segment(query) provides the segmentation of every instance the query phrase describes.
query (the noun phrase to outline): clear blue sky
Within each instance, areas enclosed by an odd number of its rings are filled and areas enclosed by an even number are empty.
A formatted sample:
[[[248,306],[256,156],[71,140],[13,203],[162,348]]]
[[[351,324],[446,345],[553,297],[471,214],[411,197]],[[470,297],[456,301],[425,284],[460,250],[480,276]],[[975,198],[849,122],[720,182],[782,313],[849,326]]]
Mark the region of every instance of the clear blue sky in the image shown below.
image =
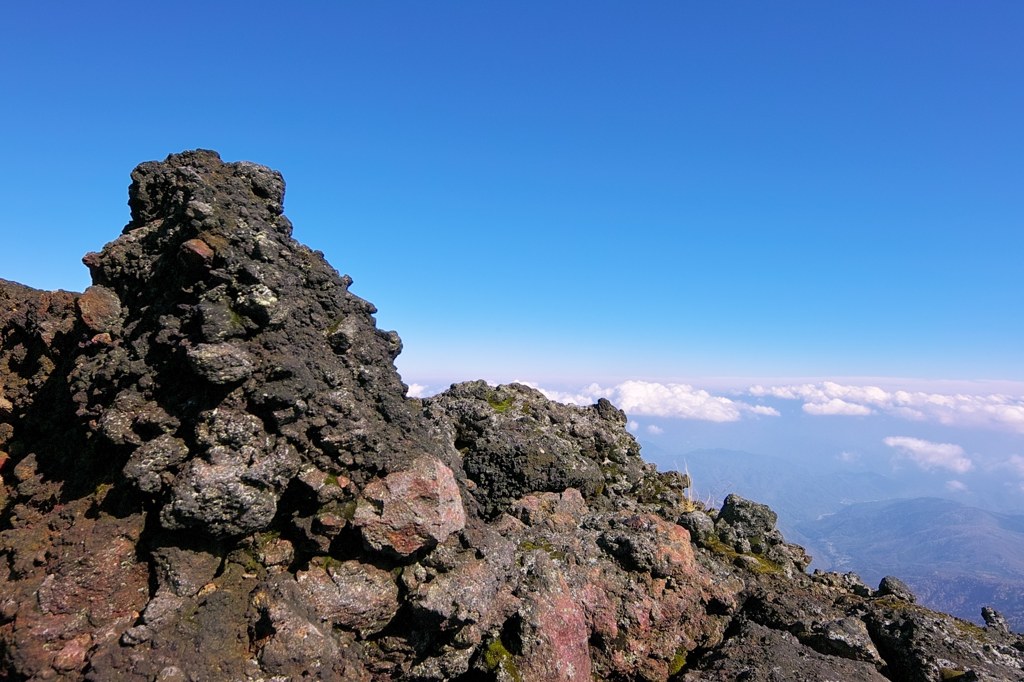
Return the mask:
[[[806,376],[1024,380],[1024,2],[857,2],[348,2],[54,2],[6,3],[0,13],[2,276],[42,288],[82,289],[89,284],[79,257],[116,236],[127,219],[127,175],[137,163],[193,147],[216,148],[226,160],[254,160],[282,171],[289,185],[285,206],[299,237],[355,279],[354,291],[377,304],[381,326],[398,329],[407,345],[399,364],[407,380],[485,377],[550,381]]]

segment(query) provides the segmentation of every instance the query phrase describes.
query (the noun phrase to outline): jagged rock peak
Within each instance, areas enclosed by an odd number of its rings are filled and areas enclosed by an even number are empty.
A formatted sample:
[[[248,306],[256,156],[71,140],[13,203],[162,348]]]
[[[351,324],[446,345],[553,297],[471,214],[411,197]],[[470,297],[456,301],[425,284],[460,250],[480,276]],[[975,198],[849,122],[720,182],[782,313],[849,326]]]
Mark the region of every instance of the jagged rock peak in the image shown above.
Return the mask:
[[[96,284],[83,294],[78,307],[90,311],[91,330],[104,335],[85,369],[117,375],[113,385],[97,396],[93,390],[80,411],[94,415],[101,435],[128,455],[124,473],[143,494],[160,504],[160,520],[167,529],[196,528],[220,537],[243,535],[266,528],[275,515],[282,492],[303,467],[312,466],[336,476],[356,465],[359,472],[388,471],[436,449],[402,400],[403,388],[392,361],[402,347],[396,333],[376,330],[371,305],[347,291],[351,279],[339,276],[321,256],[291,239],[291,224],[282,212],[284,181],[278,172],[250,163],[224,163],[215,152],[199,150],[140,165],[133,173],[129,193],[132,218],[121,237],[85,258]]]
[[[270,215],[280,215],[283,211],[285,183],[280,173],[267,167],[249,162],[224,163],[216,151],[198,149],[168,156],[164,162],[149,162],[141,164],[131,173],[132,183],[129,189],[129,205],[133,219],[126,231],[160,218],[185,212],[193,201],[210,206],[210,210],[231,211],[231,200],[237,200],[239,205],[248,204],[263,207]],[[203,206],[192,206],[193,210],[203,211]]]

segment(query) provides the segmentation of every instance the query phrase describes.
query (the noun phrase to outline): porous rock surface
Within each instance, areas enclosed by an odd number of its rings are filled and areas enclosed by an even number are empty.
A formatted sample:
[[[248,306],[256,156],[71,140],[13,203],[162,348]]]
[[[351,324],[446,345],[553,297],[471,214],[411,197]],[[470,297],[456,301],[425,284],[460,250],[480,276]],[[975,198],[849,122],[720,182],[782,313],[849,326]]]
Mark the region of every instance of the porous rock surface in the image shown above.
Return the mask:
[[[215,152],[197,150],[138,166],[129,191],[132,220],[117,239],[84,258],[94,282],[84,293],[42,292],[0,279],[0,678],[14,680],[638,680],[1011,680],[1024,678],[1024,644],[993,611],[982,628],[920,607],[896,578],[873,591],[851,574],[805,574],[810,558],[779,535],[771,509],[732,495],[717,512],[687,498],[688,478],[644,464],[623,413],[604,400],[586,408],[553,403],[531,387],[467,382],[426,400],[410,399],[392,362],[402,347],[397,334],[376,329],[373,306],[348,291],[351,281],[294,239],[283,211],[284,183],[278,172],[250,163],[224,163]]]

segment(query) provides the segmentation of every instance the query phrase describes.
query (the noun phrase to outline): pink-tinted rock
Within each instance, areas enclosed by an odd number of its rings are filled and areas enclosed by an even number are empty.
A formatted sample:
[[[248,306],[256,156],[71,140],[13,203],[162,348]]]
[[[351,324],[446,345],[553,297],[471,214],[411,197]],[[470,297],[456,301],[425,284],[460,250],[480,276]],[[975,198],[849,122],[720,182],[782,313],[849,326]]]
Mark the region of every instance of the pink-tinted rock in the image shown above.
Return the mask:
[[[530,526],[536,526],[542,524],[552,530],[561,532],[575,530],[588,508],[580,492],[572,487],[561,493],[538,493],[525,496],[513,504],[511,512]]]
[[[278,537],[270,537],[260,542],[256,549],[256,557],[263,564],[268,567],[285,567],[293,561],[295,553],[293,543],[286,539]]]
[[[526,594],[520,612],[521,624],[520,633],[523,651],[516,661],[524,680],[591,681],[593,677],[588,643],[590,631],[582,608],[554,563],[542,551],[531,555],[535,563],[533,568],[535,580]]]
[[[418,607],[435,615],[442,619],[442,627],[452,627],[480,621],[494,606],[495,596],[500,589],[499,579],[492,567],[482,560],[475,559],[459,565],[453,570],[439,574],[434,579],[419,586],[415,598]]]
[[[651,515],[649,518],[653,532],[658,539],[658,548],[655,554],[655,564],[652,572],[656,575],[663,576],[692,575],[694,568],[694,555],[688,531],[680,526]]]
[[[256,643],[257,654],[262,668],[282,679],[312,679],[335,680],[345,679],[336,674],[331,664],[343,656],[338,643],[330,634],[330,626],[312,624],[290,601],[257,592],[253,598],[253,604],[273,626],[273,633],[265,639]],[[368,676],[352,676],[346,678],[354,680],[366,680]]]
[[[91,346],[108,346],[112,344],[113,340],[111,336],[108,332],[102,332],[91,337],[86,345]]]
[[[408,556],[423,548],[433,547],[464,527],[466,518],[460,492],[452,472],[447,466],[435,457],[425,456],[415,460],[409,469],[394,473],[370,483],[364,488],[354,516],[354,523],[361,527],[364,540],[375,550],[392,552],[401,556]]]
[[[87,654],[92,642],[92,637],[88,634],[83,634],[73,638],[65,644],[57,654],[54,660],[53,666],[57,671],[67,672],[80,669],[84,666]]]
[[[679,525],[670,523],[652,514],[635,514],[612,517],[609,531],[603,532],[598,542],[628,569],[649,572],[658,577],[680,576],[685,577],[693,574],[694,558],[689,533]]]

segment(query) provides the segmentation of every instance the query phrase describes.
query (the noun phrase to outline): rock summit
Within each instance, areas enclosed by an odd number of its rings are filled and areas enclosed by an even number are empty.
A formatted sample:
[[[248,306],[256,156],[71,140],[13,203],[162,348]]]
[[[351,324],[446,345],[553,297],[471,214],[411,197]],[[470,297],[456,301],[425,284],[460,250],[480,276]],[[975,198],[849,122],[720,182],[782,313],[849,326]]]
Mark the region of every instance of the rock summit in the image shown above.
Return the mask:
[[[224,163],[214,151],[195,150],[136,167],[129,190],[130,222],[113,242],[84,257],[94,283],[84,293],[44,292],[0,279],[0,678],[14,680],[440,680],[520,682],[558,680],[1018,680],[1024,678],[1024,642],[992,611],[983,627],[924,609],[896,577],[871,590],[853,574],[806,574],[809,558],[776,531],[774,511],[733,494],[718,511],[690,499],[688,477],[644,463],[622,412],[603,399],[589,408],[558,404],[527,386],[465,382],[429,399],[410,399],[393,362],[402,348],[398,334],[376,328],[374,306],[350,292],[351,279],[336,272],[319,253],[296,242],[283,209],[285,183],[279,173],[252,163]]]

